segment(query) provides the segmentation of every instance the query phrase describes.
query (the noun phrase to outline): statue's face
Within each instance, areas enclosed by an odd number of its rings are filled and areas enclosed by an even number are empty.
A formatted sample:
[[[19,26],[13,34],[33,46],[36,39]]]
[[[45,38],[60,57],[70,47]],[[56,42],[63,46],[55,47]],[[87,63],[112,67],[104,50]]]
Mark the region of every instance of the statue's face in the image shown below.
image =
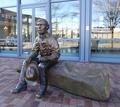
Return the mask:
[[[48,26],[44,20],[38,20],[37,23],[37,30],[39,34],[43,34],[47,32],[47,28]]]

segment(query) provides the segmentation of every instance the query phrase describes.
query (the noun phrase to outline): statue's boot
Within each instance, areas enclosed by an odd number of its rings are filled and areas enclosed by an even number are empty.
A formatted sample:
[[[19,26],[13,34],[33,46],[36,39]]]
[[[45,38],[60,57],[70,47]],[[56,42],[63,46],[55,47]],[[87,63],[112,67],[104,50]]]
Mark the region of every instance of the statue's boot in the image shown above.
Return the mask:
[[[47,82],[48,84],[47,79],[44,67],[40,67],[39,69],[40,73],[40,79],[39,77],[40,81],[40,88],[38,94],[36,96],[37,98],[41,98],[45,95],[47,88]]]
[[[26,81],[22,81],[24,82],[18,82],[17,86],[15,86],[17,87],[12,90],[11,89],[11,93],[16,94],[17,93],[21,93],[19,92],[27,90],[27,85]]]
[[[36,94],[37,99],[38,98],[41,98],[45,95],[47,87],[46,85],[41,85],[40,83],[40,89],[38,93],[39,94]]]

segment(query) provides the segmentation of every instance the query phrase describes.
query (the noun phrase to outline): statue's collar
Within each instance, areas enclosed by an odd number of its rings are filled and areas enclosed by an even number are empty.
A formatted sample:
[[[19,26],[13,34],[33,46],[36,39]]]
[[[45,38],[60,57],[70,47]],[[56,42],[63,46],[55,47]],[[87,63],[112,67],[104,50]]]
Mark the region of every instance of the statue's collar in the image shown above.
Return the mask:
[[[39,36],[39,38],[44,39],[49,37],[48,31],[47,33],[43,34],[38,34]]]

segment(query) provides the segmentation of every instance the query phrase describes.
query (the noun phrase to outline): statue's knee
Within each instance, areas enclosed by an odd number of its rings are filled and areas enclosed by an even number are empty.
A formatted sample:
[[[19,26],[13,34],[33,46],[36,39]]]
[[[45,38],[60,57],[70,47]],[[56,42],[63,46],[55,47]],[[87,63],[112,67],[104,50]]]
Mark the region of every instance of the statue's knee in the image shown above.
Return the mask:
[[[40,68],[45,68],[44,64],[41,63],[37,66]]]
[[[26,64],[26,60],[24,60],[22,65],[25,65]]]

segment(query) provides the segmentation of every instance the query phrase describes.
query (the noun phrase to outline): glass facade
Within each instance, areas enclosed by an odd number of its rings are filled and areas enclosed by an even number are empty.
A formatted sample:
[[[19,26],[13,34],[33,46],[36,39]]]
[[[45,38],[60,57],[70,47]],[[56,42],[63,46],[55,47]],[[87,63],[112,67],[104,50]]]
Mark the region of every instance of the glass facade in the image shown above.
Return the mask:
[[[58,40],[61,50],[61,54],[64,55],[77,55],[78,57],[79,51],[79,43],[80,45],[79,40],[80,37],[79,32],[79,26],[80,22],[79,20],[80,16],[79,9],[79,1],[72,1],[70,2],[66,2],[54,3],[51,5],[52,9],[51,8],[52,14],[52,35],[56,37]]]
[[[100,62],[111,62],[120,63],[120,9],[120,5],[119,0],[92,0],[28,0],[8,0],[5,3],[1,0],[0,7],[0,56],[4,56],[5,54],[8,56],[12,55],[16,57],[24,57],[29,54],[30,54],[34,40],[37,35],[36,26],[36,22],[39,17],[44,18],[49,22],[50,26],[49,32],[58,40],[60,46],[61,54],[61,59],[74,60],[85,62],[93,61]]]
[[[120,55],[120,7],[119,0],[108,0],[104,1],[98,0],[93,0],[92,15],[92,29],[91,36],[92,40],[91,38],[92,45],[91,50],[92,54],[103,54]]]

